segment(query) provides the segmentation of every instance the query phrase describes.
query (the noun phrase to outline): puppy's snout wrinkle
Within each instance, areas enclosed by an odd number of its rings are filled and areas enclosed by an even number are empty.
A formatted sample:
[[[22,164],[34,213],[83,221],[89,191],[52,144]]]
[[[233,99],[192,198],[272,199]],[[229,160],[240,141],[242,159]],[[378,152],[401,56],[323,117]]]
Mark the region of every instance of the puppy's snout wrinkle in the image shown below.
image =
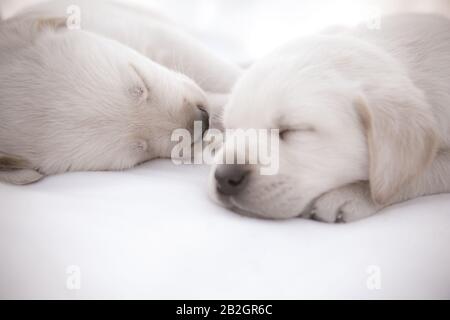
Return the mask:
[[[225,195],[236,195],[244,189],[248,183],[250,170],[243,165],[234,164],[232,165],[219,165],[216,169],[214,175],[216,182],[216,187],[218,192]]]

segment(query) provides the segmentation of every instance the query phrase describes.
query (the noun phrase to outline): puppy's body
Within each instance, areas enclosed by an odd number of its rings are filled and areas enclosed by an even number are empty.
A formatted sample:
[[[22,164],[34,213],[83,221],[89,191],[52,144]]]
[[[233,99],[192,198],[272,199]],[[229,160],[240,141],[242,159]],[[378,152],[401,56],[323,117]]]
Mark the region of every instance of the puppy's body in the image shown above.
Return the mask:
[[[194,120],[205,120],[201,109],[208,108],[207,90],[213,94],[227,92],[238,73],[238,69],[224,61],[159,17],[107,3],[80,0],[45,3],[2,23],[0,29],[0,158],[13,160],[3,164],[22,163],[21,167],[0,167],[0,180],[21,184],[33,182],[45,175],[78,170],[121,170],[156,157],[169,157],[174,144],[170,138],[173,130],[180,128],[192,130]],[[80,9],[81,30],[70,30],[66,27],[67,17],[66,9],[75,4]],[[200,87],[192,78],[200,82]]]
[[[381,48],[406,70],[407,74],[413,83],[423,94],[432,114],[436,147],[429,150],[430,156],[429,162],[424,168],[417,167],[413,178],[407,183],[402,185],[388,201],[377,201],[373,197],[370,184],[366,183],[356,183],[338,188],[322,196],[316,201],[314,210],[317,218],[327,222],[333,222],[339,219],[346,221],[357,220],[372,215],[390,204],[399,202],[425,195],[450,192],[450,23],[448,19],[433,15],[397,15],[396,17],[384,18],[382,28],[376,32],[360,27],[355,30],[348,30],[341,33],[363,40]],[[417,119],[400,118],[391,120],[401,122],[415,129],[414,121],[421,121]],[[398,170],[402,170],[402,161],[407,162],[408,150],[405,150],[404,159],[388,159],[394,162],[401,162]],[[412,144],[411,149],[421,147]],[[395,173],[386,173],[396,177]]]
[[[442,17],[424,15],[406,15],[384,18],[381,23],[381,30],[369,30],[363,27],[299,39],[281,48],[252,66],[237,83],[224,115],[224,126],[234,128],[279,128],[282,132],[280,144],[280,170],[277,176],[258,176],[254,167],[246,169],[246,186],[237,193],[224,195],[216,191],[216,181],[212,180],[213,195],[223,203],[238,210],[270,218],[287,218],[301,215],[311,217],[310,207],[317,219],[332,222],[338,220],[351,221],[370,215],[390,204],[426,194],[450,191],[450,71],[450,22]]]
[[[437,130],[443,148],[449,148],[450,142],[450,21],[446,18],[435,15],[414,15],[408,14],[384,19],[380,30],[372,30],[362,27],[352,31],[348,31],[348,35],[356,37],[362,41],[366,41],[383,50],[395,59],[396,63],[400,64],[406,71],[412,82],[423,91],[435,117],[438,126]]]
[[[134,7],[116,1],[94,0],[59,0],[41,4],[20,14],[23,17],[68,17],[68,9],[74,6],[78,7],[80,15],[80,25],[81,29],[113,39],[133,49],[156,62],[170,69],[186,75],[193,80],[206,92],[221,93],[229,93],[240,72],[237,66],[219,57],[204,45],[183,31],[172,21],[158,12],[150,9]]]

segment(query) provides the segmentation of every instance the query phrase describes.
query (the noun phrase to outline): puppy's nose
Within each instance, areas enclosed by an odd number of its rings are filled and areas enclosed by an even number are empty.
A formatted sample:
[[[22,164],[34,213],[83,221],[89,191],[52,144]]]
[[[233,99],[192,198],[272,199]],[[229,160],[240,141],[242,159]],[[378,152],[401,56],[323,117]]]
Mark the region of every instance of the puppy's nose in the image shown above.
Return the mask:
[[[209,129],[209,115],[208,113],[203,106],[197,106],[197,107],[200,111],[201,115],[202,129],[202,136],[203,136],[205,132]]]
[[[248,182],[248,177],[250,170],[243,165],[235,164],[231,165],[221,165],[217,166],[214,174],[216,182],[216,187],[218,192],[225,195],[236,195],[245,188]]]

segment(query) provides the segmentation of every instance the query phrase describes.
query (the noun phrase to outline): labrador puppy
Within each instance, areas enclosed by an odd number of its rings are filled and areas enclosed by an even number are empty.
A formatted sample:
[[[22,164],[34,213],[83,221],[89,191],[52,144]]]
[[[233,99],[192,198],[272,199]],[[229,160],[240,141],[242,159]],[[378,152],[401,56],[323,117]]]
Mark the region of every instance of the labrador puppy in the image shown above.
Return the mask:
[[[370,30],[363,26],[299,39],[277,50],[252,66],[238,81],[224,112],[224,127],[229,128],[279,129],[279,170],[277,175],[259,175],[258,165],[215,165],[211,171],[210,190],[213,198],[223,205],[241,213],[268,218],[308,217],[327,222],[352,221],[367,217],[392,204],[425,195],[450,192],[450,21],[439,16],[407,14],[383,18],[380,30]],[[223,152],[229,151],[233,144],[225,144]]]
[[[238,68],[218,57],[194,39],[180,31],[175,25],[156,14],[102,1],[75,1],[69,0],[41,4],[0,24],[0,181],[16,184],[27,184],[38,180],[47,175],[79,170],[122,170],[153,158],[169,157],[174,144],[171,140],[172,130],[186,128],[192,132],[194,121],[203,121],[205,131],[208,125],[209,95],[220,95],[229,91],[239,72]],[[79,25],[71,28],[66,10],[74,4],[79,12]]]

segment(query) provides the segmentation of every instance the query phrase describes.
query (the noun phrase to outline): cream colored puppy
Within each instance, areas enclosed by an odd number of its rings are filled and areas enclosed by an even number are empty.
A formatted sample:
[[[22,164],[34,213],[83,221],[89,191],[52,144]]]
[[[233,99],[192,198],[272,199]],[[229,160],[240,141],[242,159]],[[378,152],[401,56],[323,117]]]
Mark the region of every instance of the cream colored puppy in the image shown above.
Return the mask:
[[[225,128],[280,128],[279,171],[277,175],[263,176],[259,174],[258,165],[217,165],[212,170],[210,189],[214,198],[224,205],[239,212],[268,218],[312,217],[326,222],[351,221],[369,216],[389,205],[423,195],[450,192],[450,22],[444,18],[428,15],[402,15],[385,18],[381,22],[381,30],[368,30],[365,26],[350,30],[299,39],[285,46],[253,65],[238,82],[224,113]]]
[[[193,130],[194,120],[202,120],[207,128],[208,95],[219,95],[229,91],[239,72],[238,68],[216,56],[196,41],[156,14],[105,2],[69,0],[41,4],[0,24],[0,181],[21,184],[31,183],[47,175],[76,170],[118,170],[128,168],[147,160],[160,157],[169,157],[172,149],[171,132],[181,127]],[[80,16],[74,17],[67,15],[74,13],[73,5]],[[77,29],[77,20],[81,29]]]

